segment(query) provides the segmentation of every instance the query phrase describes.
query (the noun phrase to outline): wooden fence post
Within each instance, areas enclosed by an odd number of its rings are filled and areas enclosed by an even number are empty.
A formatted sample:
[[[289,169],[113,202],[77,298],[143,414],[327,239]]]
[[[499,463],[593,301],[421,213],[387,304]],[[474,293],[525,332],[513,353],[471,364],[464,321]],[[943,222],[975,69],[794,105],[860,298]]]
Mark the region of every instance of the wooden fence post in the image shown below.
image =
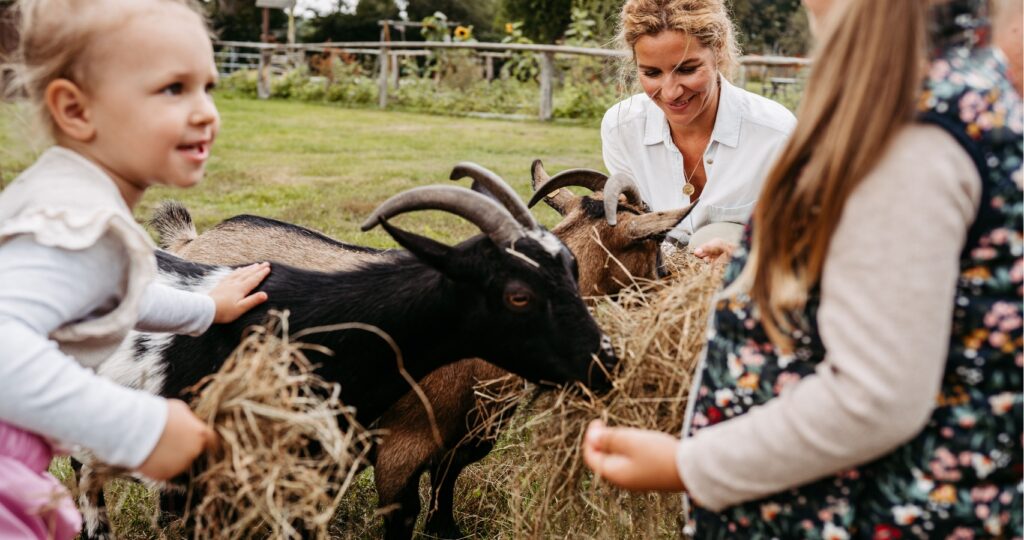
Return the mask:
[[[391,75],[393,79],[394,88],[397,90],[400,86],[400,70],[401,70],[399,58],[399,52],[393,52],[390,57],[392,63],[391,66]]]
[[[382,48],[379,53],[378,57],[379,61],[379,74],[378,85],[379,89],[378,102],[379,108],[383,109],[386,108],[388,99],[388,77],[389,73],[388,66],[389,50],[386,48]]]
[[[553,113],[553,86],[554,64],[554,52],[542,52],[540,55],[540,95],[539,118],[543,121],[551,120]]]
[[[258,76],[257,93],[259,99],[269,99],[271,92],[270,78],[271,62],[271,54],[270,50],[266,48],[262,48],[259,53]]]

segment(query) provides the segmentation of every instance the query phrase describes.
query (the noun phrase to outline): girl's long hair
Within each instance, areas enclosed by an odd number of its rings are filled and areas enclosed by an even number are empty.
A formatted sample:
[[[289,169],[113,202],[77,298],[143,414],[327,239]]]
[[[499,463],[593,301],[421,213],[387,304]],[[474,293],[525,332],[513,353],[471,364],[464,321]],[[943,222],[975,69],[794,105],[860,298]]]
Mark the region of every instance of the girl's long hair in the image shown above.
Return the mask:
[[[819,283],[830,242],[848,197],[874,167],[901,126],[912,122],[924,65],[928,0],[858,0],[835,4],[843,12],[831,14],[798,113],[798,125],[768,176],[753,215],[754,230],[750,254],[743,272],[726,294],[746,289],[760,310],[762,323],[769,337],[783,352],[793,349],[789,335],[795,324],[794,314],[805,308],[809,291]]]

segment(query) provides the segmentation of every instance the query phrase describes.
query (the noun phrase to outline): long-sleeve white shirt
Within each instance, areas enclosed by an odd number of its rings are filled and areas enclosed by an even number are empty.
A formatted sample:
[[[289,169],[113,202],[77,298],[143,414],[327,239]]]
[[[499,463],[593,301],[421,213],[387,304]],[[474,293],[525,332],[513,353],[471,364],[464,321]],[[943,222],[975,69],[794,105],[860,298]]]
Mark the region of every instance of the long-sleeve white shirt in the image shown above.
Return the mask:
[[[95,317],[117,306],[128,263],[119,251],[119,243],[106,236],[86,250],[74,251],[42,246],[29,236],[18,236],[0,245],[0,419],[66,445],[81,445],[109,464],[137,468],[151,452],[164,428],[167,412],[165,399],[125,387],[100,377],[57,349],[57,344],[46,336],[67,323]],[[138,330],[196,335],[208,329],[214,317],[214,302],[208,297],[152,283],[141,300]]]

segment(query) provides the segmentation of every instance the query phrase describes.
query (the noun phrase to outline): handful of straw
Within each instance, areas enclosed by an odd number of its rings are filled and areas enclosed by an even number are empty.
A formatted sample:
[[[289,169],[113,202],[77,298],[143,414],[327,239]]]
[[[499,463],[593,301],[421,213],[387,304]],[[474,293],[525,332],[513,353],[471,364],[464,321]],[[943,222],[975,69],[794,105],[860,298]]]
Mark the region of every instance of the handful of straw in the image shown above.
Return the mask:
[[[275,538],[324,538],[338,504],[365,463],[371,444],[371,434],[357,424],[352,410],[339,402],[340,386],[320,379],[302,352],[303,345],[288,340],[287,312],[273,314],[278,318],[250,333],[233,353],[219,372],[206,378],[193,388],[192,407],[197,416],[213,426],[220,438],[219,447],[207,453],[205,466],[193,477],[189,487],[190,518],[195,521],[194,538],[245,538],[269,536]]]

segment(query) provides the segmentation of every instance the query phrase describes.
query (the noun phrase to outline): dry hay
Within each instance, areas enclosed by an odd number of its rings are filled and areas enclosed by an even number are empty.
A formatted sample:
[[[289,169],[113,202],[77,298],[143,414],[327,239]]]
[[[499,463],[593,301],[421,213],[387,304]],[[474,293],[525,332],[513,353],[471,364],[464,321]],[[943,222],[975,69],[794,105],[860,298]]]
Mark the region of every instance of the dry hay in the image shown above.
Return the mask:
[[[698,357],[706,339],[707,318],[712,297],[722,278],[723,264],[708,265],[686,252],[677,253],[668,260],[672,274],[668,279],[623,291],[617,300],[601,300],[596,307],[596,320],[612,340],[621,361],[613,376],[614,390],[597,396],[578,386],[554,392],[521,392],[514,395],[488,391],[484,384],[478,390],[485,407],[502,412],[487,426],[493,430],[499,424],[508,424],[497,458],[489,460],[471,474],[495,500],[491,509],[473,508],[474,528],[488,536],[515,538],[631,538],[681,537],[681,497],[676,494],[629,493],[594,479],[582,460],[581,443],[585,429],[590,420],[601,417],[610,425],[653,429],[678,435],[682,428],[687,398]],[[511,422],[507,419],[509,407],[520,406]],[[493,521],[481,523],[482,512],[493,516]]]
[[[288,338],[287,311],[263,327],[254,327],[217,374],[207,377],[196,386],[191,406],[198,417],[214,427],[220,438],[219,446],[206,454],[204,466],[192,477],[189,489],[189,519],[194,525],[194,538],[248,538],[269,536],[275,538],[325,538],[334,512],[366,460],[371,444],[371,434],[356,423],[352,409],[340,404],[340,385],[326,382],[313,373],[314,368],[301,351],[308,346]]]
[[[159,533],[161,537],[177,538],[189,535],[196,539],[286,538],[326,538],[339,502],[367,462],[373,435],[356,423],[353,409],[340,403],[340,385],[321,380],[301,350],[314,347],[288,338],[287,313],[271,312],[271,321],[264,326],[253,327],[220,369],[190,389],[192,411],[218,433],[219,443],[194,463],[188,486],[145,482],[153,486],[187,493],[186,516]],[[108,481],[131,476],[129,471],[87,458],[82,477],[71,488],[76,501],[81,492],[98,493]],[[118,514],[128,497],[121,497],[109,515]],[[152,525],[156,534],[159,508],[153,508]],[[323,329],[313,329],[294,334],[293,339]]]

